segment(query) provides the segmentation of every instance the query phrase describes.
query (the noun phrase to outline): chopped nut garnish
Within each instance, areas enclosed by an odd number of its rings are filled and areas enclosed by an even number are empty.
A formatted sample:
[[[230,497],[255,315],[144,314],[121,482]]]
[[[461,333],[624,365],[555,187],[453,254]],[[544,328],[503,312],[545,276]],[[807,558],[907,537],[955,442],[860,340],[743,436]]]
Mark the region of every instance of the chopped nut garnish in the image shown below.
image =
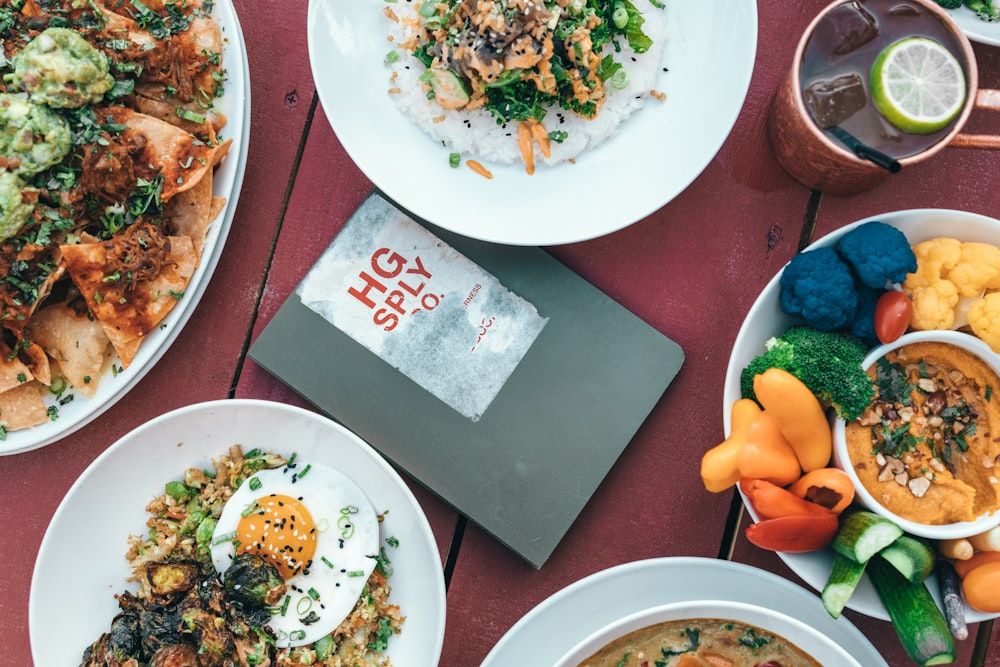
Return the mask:
[[[907,485],[912,494],[917,497],[921,497],[924,496],[931,486],[931,481],[924,477],[917,477],[910,480]]]

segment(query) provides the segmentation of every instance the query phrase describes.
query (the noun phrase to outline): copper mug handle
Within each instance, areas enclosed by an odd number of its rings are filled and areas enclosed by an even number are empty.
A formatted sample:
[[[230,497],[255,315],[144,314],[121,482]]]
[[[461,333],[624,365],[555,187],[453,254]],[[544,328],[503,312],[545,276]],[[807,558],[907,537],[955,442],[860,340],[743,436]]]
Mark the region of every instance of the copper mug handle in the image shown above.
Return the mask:
[[[948,147],[966,148],[991,149],[995,150],[1000,149],[1000,136],[994,135],[966,134],[958,134],[948,143]],[[1000,111],[1000,90],[986,89],[978,89],[973,104],[973,109],[982,109],[996,111]]]

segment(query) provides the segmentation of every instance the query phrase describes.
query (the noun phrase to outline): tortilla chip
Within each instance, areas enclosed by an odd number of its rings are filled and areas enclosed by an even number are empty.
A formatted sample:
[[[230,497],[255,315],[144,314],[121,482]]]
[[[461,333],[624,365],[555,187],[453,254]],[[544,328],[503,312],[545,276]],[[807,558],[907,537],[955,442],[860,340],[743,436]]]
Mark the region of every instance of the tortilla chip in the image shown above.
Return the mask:
[[[23,355],[29,359],[27,363],[35,379],[42,384],[47,386],[51,384],[51,370],[48,356],[40,344],[32,340],[27,348],[23,350]]]
[[[24,363],[20,359],[17,355],[12,354],[9,346],[5,343],[0,343],[0,392],[5,392],[24,384],[35,378],[30,368]]]
[[[134,159],[137,164],[157,165],[164,179],[160,198],[165,202],[178,193],[193,187],[212,169],[219,146],[212,146],[197,139],[189,133],[165,121],[122,107],[110,107],[104,111],[113,121],[128,127],[123,133],[136,133],[146,140],[136,140],[134,144],[142,146],[141,151]]]
[[[179,193],[168,202],[164,212],[164,217],[172,223],[177,235],[189,237],[192,241],[194,249],[200,258],[209,225],[215,219],[212,214],[213,202],[212,189],[213,179],[210,171],[193,187],[183,192]]]
[[[119,280],[109,281],[104,280],[112,273],[108,268],[109,246],[113,247],[112,243],[83,244],[62,246],[67,271],[87,303],[89,309],[101,324],[125,367],[130,364],[143,337],[158,325],[182,296],[197,266],[197,255],[189,237],[171,236],[167,261],[155,278],[134,283]]]
[[[47,409],[42,398],[42,386],[35,382],[29,382],[0,393],[0,423],[7,432],[31,427],[45,422],[49,419]]]
[[[85,396],[92,397],[97,391],[99,378],[108,353],[110,341],[104,331],[102,324],[84,314],[77,314],[74,309],[62,303],[48,306],[38,311],[32,321],[32,337],[59,365],[60,370],[68,383]]]

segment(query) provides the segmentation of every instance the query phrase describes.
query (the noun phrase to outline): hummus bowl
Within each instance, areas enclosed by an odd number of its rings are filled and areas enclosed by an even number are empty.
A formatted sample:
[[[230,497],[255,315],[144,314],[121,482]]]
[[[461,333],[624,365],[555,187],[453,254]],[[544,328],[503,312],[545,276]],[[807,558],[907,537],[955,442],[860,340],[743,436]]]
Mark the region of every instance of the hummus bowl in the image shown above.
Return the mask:
[[[594,632],[578,643],[558,660],[555,667],[576,667],[606,664],[599,661],[591,663],[588,659],[607,649],[619,659],[624,648],[622,641],[630,642],[630,647],[641,647],[641,643],[631,644],[630,639],[645,634],[648,628],[656,636],[662,631],[677,634],[677,627],[693,626],[702,642],[710,640],[713,626],[734,626],[735,631],[761,638],[761,643],[769,649],[774,648],[773,656],[779,656],[782,665],[837,665],[841,667],[860,667],[860,663],[836,642],[804,622],[769,608],[747,603],[718,600],[705,600],[668,603],[636,612],[609,623]],[[793,652],[806,654],[813,662],[801,659],[788,662]],[[720,638],[723,645],[731,643],[725,638]]]
[[[855,422],[835,421],[833,461],[854,481],[857,501],[872,511],[897,523],[908,533],[937,540],[968,537],[1000,524],[1000,442],[992,435],[1000,429],[1000,357],[979,338],[957,331],[922,331],[904,334],[897,341],[871,349],[863,363],[877,386],[878,395],[867,412]]]

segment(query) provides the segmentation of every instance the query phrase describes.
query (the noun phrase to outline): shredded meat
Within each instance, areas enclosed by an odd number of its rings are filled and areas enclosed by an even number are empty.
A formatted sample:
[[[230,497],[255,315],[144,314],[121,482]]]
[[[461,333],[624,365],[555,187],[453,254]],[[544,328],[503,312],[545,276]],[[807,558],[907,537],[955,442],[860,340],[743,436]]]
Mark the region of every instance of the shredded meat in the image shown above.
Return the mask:
[[[128,276],[128,287],[130,288],[138,282],[155,278],[168,263],[167,258],[170,251],[170,242],[160,226],[146,220],[139,220],[107,243],[109,262],[109,271],[113,272],[117,270],[122,276]]]

